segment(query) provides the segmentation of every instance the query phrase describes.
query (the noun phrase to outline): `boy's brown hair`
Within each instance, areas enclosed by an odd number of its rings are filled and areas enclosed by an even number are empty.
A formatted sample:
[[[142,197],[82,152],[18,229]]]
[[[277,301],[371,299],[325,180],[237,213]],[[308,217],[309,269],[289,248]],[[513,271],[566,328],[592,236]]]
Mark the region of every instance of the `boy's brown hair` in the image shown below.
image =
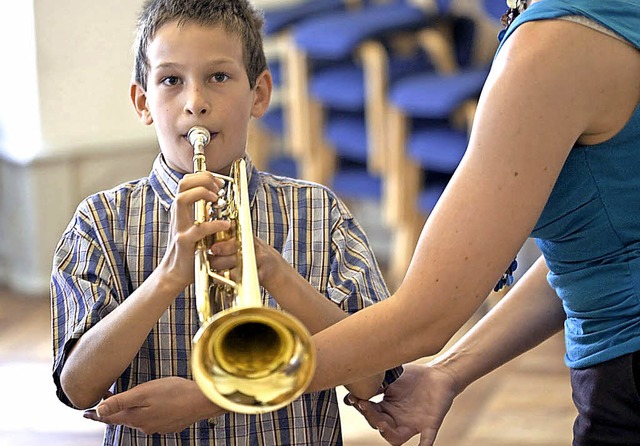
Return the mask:
[[[250,86],[253,90],[257,78],[267,67],[266,59],[263,46],[262,29],[264,22],[263,15],[259,12],[246,0],[146,0],[138,17],[137,34],[134,46],[134,80],[147,90],[148,63],[147,54],[148,47],[158,29],[169,22],[176,21],[180,27],[189,21],[204,26],[222,25],[228,33],[239,37],[243,46],[244,63]]]

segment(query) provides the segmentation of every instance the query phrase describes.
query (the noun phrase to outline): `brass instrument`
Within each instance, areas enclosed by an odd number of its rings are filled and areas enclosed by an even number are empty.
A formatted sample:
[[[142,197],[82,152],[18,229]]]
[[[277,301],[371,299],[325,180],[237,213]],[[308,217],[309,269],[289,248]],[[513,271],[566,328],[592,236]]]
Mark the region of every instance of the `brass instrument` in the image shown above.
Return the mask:
[[[302,394],[312,379],[315,368],[315,351],[309,332],[301,322],[282,311],[262,305],[255,255],[247,184],[246,163],[244,159],[238,159],[232,164],[230,177],[214,174],[225,181],[225,187],[219,191],[219,202],[212,203],[201,200],[195,204],[195,220],[197,224],[213,219],[225,218],[231,220],[231,230],[201,240],[196,244],[195,259],[195,285],[196,301],[201,327],[193,338],[192,371],[194,379],[206,396],[217,405],[230,411],[251,414],[270,412],[285,406]],[[231,280],[230,271],[212,271],[209,262],[209,248],[213,242],[230,238],[236,236],[238,248],[238,281]],[[194,150],[194,172],[206,171],[204,149],[210,139],[210,131],[197,125],[189,130],[188,139]]]

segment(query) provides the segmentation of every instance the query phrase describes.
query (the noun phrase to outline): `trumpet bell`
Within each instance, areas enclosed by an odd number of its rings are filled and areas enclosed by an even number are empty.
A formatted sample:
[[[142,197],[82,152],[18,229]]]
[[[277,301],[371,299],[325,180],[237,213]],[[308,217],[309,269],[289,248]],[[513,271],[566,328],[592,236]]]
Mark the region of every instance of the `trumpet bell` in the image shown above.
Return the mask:
[[[302,394],[312,379],[315,366],[315,351],[307,330],[300,322],[275,309],[266,307],[247,307],[236,309],[232,308],[219,313],[202,325],[194,338],[192,357],[192,367],[194,379],[207,397],[216,404],[234,412],[255,414],[273,411],[285,406]]]
[[[232,163],[229,176],[215,175],[226,181],[225,203],[217,202],[215,208],[235,222],[234,230],[237,246],[239,281],[231,280],[230,270],[214,271],[208,260],[208,249],[211,242],[206,238],[198,241],[195,248],[195,277],[194,286],[201,327],[193,339],[191,368],[194,379],[205,395],[217,405],[230,411],[251,414],[274,411],[288,404],[303,393],[313,377],[315,366],[315,351],[310,334],[304,325],[294,317],[276,309],[263,306],[262,302],[256,262],[248,194],[247,165],[241,157]],[[204,149],[211,136],[206,128],[196,126],[189,131],[188,138],[194,149],[194,172],[207,171]],[[197,225],[212,218],[208,209],[215,207],[200,199],[195,205],[194,213]],[[228,239],[229,234],[214,234]]]

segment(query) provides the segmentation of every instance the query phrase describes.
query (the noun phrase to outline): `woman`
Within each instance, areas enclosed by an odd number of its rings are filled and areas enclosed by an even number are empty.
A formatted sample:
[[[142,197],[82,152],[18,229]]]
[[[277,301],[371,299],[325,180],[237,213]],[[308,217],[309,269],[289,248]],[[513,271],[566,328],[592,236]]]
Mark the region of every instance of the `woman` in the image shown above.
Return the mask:
[[[436,354],[482,303],[529,235],[536,238],[543,255],[484,321],[448,352],[426,367],[409,366],[401,379],[387,390],[385,401],[378,407],[362,403],[371,424],[383,427],[383,436],[396,445],[421,432],[423,445],[431,445],[453,398],[471,382],[564,329],[575,403],[579,413],[574,428],[574,445],[640,444],[640,194],[640,19],[640,0],[542,0],[514,3],[502,41],[480,99],[467,153],[435,210],[426,223],[404,281],[392,298],[350,317],[315,336],[320,361],[312,388],[319,389],[361,378],[366,373]],[[372,331],[388,336],[371,338]]]

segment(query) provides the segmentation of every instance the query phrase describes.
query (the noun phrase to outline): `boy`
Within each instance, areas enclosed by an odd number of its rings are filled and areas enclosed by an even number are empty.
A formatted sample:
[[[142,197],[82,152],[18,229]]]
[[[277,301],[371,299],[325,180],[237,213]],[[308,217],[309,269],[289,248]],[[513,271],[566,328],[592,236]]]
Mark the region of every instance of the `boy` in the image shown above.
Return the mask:
[[[244,156],[249,119],[260,117],[267,109],[271,92],[271,79],[263,53],[261,33],[262,19],[246,0],[148,0],[139,19],[132,101],[142,123],[155,126],[161,151],[149,176],[92,196],[82,202],[56,249],[51,285],[54,353],[54,378],[60,400],[73,407],[88,408],[105,398],[95,411],[88,411],[86,417],[107,423],[104,444],[244,444],[325,445],[342,444],[335,391],[306,394],[283,409],[262,415],[226,413],[207,399],[192,380],[189,362],[192,339],[199,326],[193,292],[195,242],[207,235],[227,229],[229,224],[218,220],[194,226],[193,204],[199,200],[216,201],[219,184],[208,171],[191,175],[193,150],[185,135],[193,125],[205,126],[211,133],[211,141],[205,148],[208,169],[227,175],[231,161]],[[256,256],[265,303],[280,307],[297,317],[314,333],[389,295],[364,233],[341,202],[326,187],[276,176],[250,169],[249,191],[256,244]],[[347,386],[359,398],[369,398],[379,390],[383,376],[378,375]],[[233,267],[231,243],[219,243],[212,246],[214,268]]]

